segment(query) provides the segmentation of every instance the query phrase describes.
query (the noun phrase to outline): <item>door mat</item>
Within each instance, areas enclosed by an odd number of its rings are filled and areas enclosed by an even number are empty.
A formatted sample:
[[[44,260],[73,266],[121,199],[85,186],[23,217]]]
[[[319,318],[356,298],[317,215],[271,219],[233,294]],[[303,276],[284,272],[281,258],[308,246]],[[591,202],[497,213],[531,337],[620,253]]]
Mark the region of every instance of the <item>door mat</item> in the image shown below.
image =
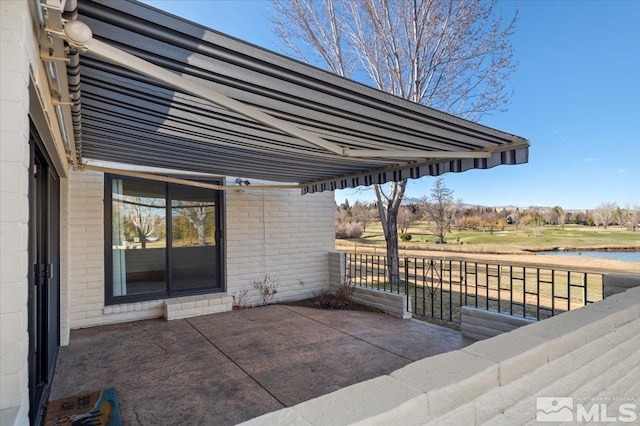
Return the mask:
[[[105,389],[73,396],[49,402],[47,406],[44,426],[74,426],[78,425],[87,426],[122,426],[119,404],[115,388],[105,388]]]

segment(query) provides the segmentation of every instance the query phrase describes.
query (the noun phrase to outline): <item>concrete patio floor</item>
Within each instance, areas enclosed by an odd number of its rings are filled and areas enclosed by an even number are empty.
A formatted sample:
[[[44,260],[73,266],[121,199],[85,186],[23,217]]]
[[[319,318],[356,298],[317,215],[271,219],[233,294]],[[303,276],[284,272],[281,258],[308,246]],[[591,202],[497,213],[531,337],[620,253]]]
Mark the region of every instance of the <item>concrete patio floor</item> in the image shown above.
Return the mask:
[[[148,320],[72,331],[70,345],[60,349],[50,400],[107,387],[115,387],[118,393],[124,425],[215,425],[233,424],[328,393],[349,385],[389,373],[413,361],[464,347],[473,342],[454,330],[414,320],[400,320],[385,314],[356,311],[329,311],[295,306],[274,305],[174,321]]]

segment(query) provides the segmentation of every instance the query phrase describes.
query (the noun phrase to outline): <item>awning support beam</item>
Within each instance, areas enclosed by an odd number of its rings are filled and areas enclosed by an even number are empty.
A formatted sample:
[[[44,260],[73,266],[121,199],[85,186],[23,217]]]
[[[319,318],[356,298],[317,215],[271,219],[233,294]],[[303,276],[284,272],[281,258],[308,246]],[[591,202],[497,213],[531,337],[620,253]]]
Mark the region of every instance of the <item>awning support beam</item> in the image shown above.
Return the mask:
[[[269,190],[299,190],[305,187],[306,185],[293,184],[289,185],[246,185],[242,186],[234,185],[220,185],[186,179],[176,178],[158,174],[98,166],[94,165],[84,164],[74,169],[82,171],[86,170],[138,178],[162,182],[173,183],[188,186],[214,190],[227,191],[233,190],[234,191]]]
[[[177,91],[195,96],[273,128],[322,148],[340,155],[344,155],[343,148],[335,144],[277,118],[265,113],[258,109],[238,101],[216,91],[211,88],[181,76],[94,38],[89,27],[80,21],[67,21],[63,33],[56,33],[71,45],[82,52],[88,52],[106,61],[163,83]]]

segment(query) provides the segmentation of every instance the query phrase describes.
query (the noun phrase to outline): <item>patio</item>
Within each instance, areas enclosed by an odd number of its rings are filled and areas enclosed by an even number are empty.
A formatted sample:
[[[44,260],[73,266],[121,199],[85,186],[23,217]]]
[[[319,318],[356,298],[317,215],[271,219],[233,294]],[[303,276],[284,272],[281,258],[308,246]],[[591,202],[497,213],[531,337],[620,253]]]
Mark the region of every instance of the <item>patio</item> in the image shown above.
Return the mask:
[[[346,386],[389,373],[419,359],[465,347],[473,342],[453,330],[413,320],[400,320],[385,314],[355,311],[327,311],[295,306],[274,305],[174,321],[148,320],[72,331],[71,344],[60,349],[50,400],[106,387],[115,387],[118,391],[124,424],[233,424],[337,390]]]

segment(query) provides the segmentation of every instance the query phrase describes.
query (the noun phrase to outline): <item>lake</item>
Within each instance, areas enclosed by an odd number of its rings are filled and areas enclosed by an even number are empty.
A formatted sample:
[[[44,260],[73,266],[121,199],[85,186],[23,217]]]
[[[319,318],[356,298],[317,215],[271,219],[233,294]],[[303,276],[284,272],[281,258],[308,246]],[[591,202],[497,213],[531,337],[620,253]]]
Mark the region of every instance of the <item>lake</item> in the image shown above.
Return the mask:
[[[601,258],[610,259],[632,261],[640,261],[640,252],[633,252],[595,251],[585,251],[581,252],[573,251],[541,251],[534,254],[541,255],[572,256],[580,256]]]

